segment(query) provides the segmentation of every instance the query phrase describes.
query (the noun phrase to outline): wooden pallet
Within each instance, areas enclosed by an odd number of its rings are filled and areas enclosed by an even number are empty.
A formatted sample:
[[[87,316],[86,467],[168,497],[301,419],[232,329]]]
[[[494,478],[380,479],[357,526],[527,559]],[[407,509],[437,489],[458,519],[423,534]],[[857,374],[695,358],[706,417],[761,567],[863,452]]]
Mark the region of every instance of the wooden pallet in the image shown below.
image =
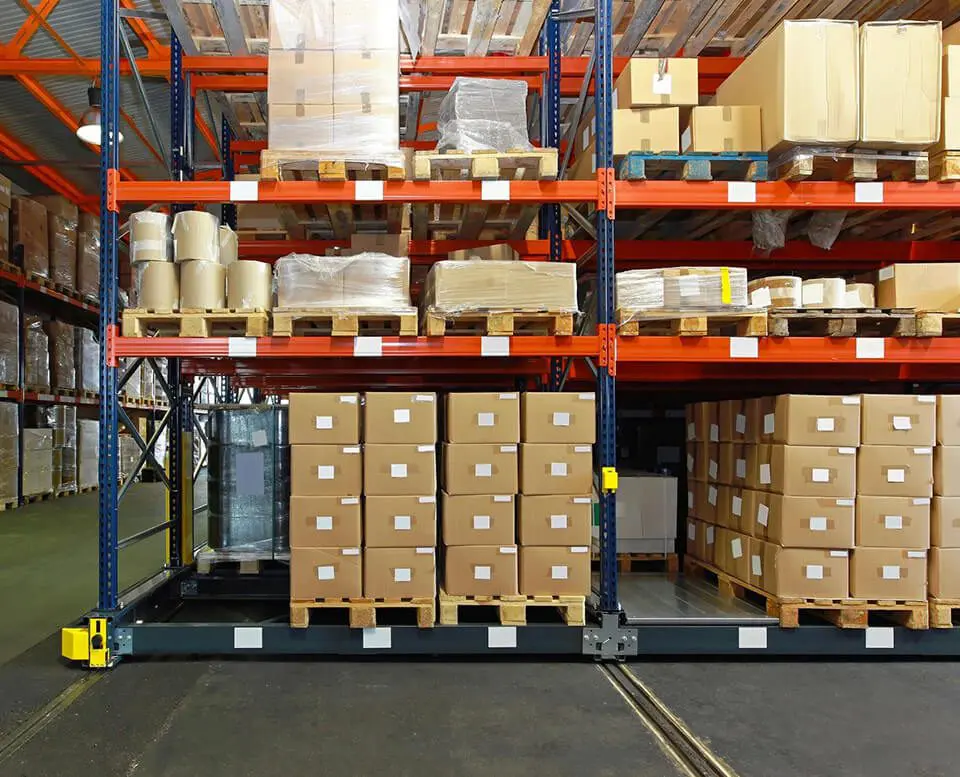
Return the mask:
[[[146,337],[149,331],[154,331],[163,336],[198,337],[233,336],[259,337],[268,335],[269,312],[261,310],[252,311],[227,309],[221,310],[187,310],[176,312],[147,309],[129,309],[122,312],[122,331],[124,337]]]
[[[953,182],[960,181],[960,151],[943,151],[931,157],[930,162],[930,175],[931,179],[939,182]]]
[[[769,616],[779,618],[781,628],[798,628],[801,611],[823,619],[840,628],[850,628],[863,629],[868,627],[871,613],[880,613],[909,629],[920,630],[929,628],[928,606],[925,602],[882,600],[781,598],[768,593],[760,588],[735,578],[711,565],[689,556],[684,556],[684,573],[693,576],[697,576],[716,583],[721,596],[740,599],[763,607]]]
[[[664,571],[671,575],[679,571],[679,556],[675,553],[617,553],[617,566],[620,573],[628,573],[653,571]],[[593,562],[599,562],[599,552],[593,551],[591,558]]]
[[[339,336],[384,335],[416,336],[418,315],[415,309],[411,308],[409,313],[394,313],[382,311],[351,311],[347,309],[326,309],[278,308],[273,311],[273,336]]]
[[[770,178],[788,181],[808,180],[869,181],[909,181],[920,182],[929,180],[929,161],[927,152],[897,152],[878,150],[856,149],[852,150],[828,147],[799,147],[790,149],[769,162]]]
[[[692,181],[729,180],[750,181],[766,181],[768,173],[767,155],[763,153],[681,154],[657,154],[634,151],[623,156],[618,167],[618,175],[621,180],[638,181],[654,179],[666,179]]]
[[[486,335],[497,336],[520,335],[541,335],[572,336],[574,317],[572,313],[518,311],[505,311],[446,313],[431,310],[427,310],[424,314],[422,322],[422,334],[429,336],[460,335]]]
[[[28,495],[23,495],[23,504],[30,504],[54,499],[56,496],[53,490],[52,490],[41,493]]]
[[[19,505],[18,500],[14,499],[15,500],[10,500],[0,501],[0,512],[17,508]]]
[[[960,599],[938,599],[934,597],[930,597],[928,602],[930,627],[940,629],[954,627],[953,618],[954,610],[960,610]]]
[[[496,608],[498,621],[502,625],[527,625],[527,608],[539,608],[546,607],[555,608],[567,626],[585,626],[585,595],[535,596],[463,596],[449,595],[442,588],[439,593],[440,621],[441,625],[459,625],[460,607],[479,607]]]
[[[229,567],[236,570],[240,575],[256,575],[260,573],[264,562],[272,561],[274,557],[272,552],[240,551],[206,549],[199,551],[196,555],[197,573],[201,575],[210,575],[215,568]]]
[[[767,311],[747,310],[705,311],[701,312],[683,311],[654,311],[618,309],[615,316],[620,336],[661,335],[688,336],[702,336],[727,334],[734,332],[739,336],[767,336]]]
[[[775,308],[768,311],[768,331],[770,336],[784,337],[789,336],[816,336],[839,337],[873,336],[878,337],[906,337],[918,334],[917,319],[913,309],[882,309],[874,308],[862,310],[836,309],[816,309]]]
[[[308,628],[311,609],[324,609],[347,610],[349,615],[349,627],[354,628],[372,628],[377,626],[377,611],[388,609],[415,609],[418,628],[432,628],[436,621],[436,601],[433,597],[425,598],[384,599],[361,598],[351,599],[290,600],[290,624],[292,628]]]
[[[266,149],[260,152],[260,180],[265,181],[310,180],[336,181],[357,180],[404,180],[405,170],[401,164],[391,165],[375,161],[365,162],[348,158],[356,155],[356,151],[343,153],[294,150]]]
[[[937,336],[955,336],[960,335],[960,314],[951,314],[935,312],[917,312],[915,316],[916,324],[916,335],[920,337]]]

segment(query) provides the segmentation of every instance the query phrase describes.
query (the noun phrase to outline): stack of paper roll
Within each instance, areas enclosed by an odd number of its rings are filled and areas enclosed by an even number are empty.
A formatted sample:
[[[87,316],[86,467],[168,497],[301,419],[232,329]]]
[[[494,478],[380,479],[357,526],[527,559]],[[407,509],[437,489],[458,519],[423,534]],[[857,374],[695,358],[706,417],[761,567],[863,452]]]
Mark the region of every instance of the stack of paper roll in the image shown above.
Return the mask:
[[[802,281],[799,277],[791,276],[770,276],[748,282],[748,287],[750,306],[760,308],[798,308],[802,306],[802,299],[801,295]]]
[[[233,310],[270,310],[272,306],[272,266],[264,262],[244,260],[233,261],[226,269],[227,275],[227,307]]]
[[[802,281],[802,307],[812,309],[844,308],[846,299],[846,281],[842,278],[820,278]]]
[[[131,290],[131,306],[142,309],[169,311],[177,309],[179,296],[178,270],[172,260],[169,221],[167,214],[148,211],[131,214],[129,221],[130,243],[130,256],[133,275],[133,286]]]
[[[174,217],[172,232],[173,236],[174,260],[180,267],[180,310],[210,310],[223,309],[226,304],[226,271],[220,260],[221,239],[218,219],[212,214],[202,211],[182,211]]]

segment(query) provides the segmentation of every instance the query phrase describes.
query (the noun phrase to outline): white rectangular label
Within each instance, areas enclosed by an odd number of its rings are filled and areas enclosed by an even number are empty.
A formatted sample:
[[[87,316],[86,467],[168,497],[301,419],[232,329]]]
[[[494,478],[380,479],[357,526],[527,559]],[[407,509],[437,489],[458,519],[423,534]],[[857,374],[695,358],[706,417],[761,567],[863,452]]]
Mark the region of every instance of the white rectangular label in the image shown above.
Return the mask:
[[[845,558],[849,557],[849,552],[846,550],[831,550],[829,553],[830,557]]]
[[[767,435],[769,434],[773,434],[775,430],[775,413],[766,413],[763,418],[763,434]]]
[[[478,565],[474,567],[474,580],[491,580],[491,567],[484,565]]]
[[[511,196],[510,180],[485,180],[481,182],[481,200],[486,201],[509,201]]]
[[[431,453],[435,451],[435,446],[431,444],[423,444],[417,446],[417,451],[420,453]]]
[[[384,182],[381,180],[358,180],[354,182],[355,184],[355,199],[357,202],[366,201],[382,201],[384,198]]]
[[[432,547],[417,547],[415,551],[417,555],[435,555],[435,548],[431,546]]]
[[[395,424],[405,424],[410,423],[410,410],[405,408],[399,408],[394,410],[393,415],[393,420]]]
[[[878,338],[858,337],[856,340],[856,359],[883,359],[885,355],[885,342],[883,338]]]
[[[333,428],[333,416],[316,416],[315,422],[317,430],[328,430]]]
[[[883,203],[884,199],[884,186],[883,182],[857,182],[855,185],[855,202],[860,203]]]
[[[550,472],[551,476],[558,477],[566,477],[568,473],[566,462],[552,462]]]
[[[318,465],[318,474],[317,476],[319,480],[333,480],[335,477],[335,466],[331,465]]]
[[[859,396],[845,396],[841,398],[841,403],[844,405],[859,405],[861,404]]]
[[[333,528],[333,516],[316,516],[316,530],[321,531],[331,531]]]
[[[593,448],[589,444],[584,446],[574,446],[574,452],[578,454],[592,453]]]
[[[331,565],[317,566],[317,577],[319,581],[334,580],[335,578],[335,567]]]
[[[479,463],[475,464],[474,471],[475,477],[492,477],[492,465],[487,463]]]
[[[714,531],[715,527],[712,525],[707,525],[706,530],[706,544],[710,545],[714,544]]]
[[[481,357],[506,357],[510,355],[510,336],[481,336]]]
[[[746,415],[737,413],[735,420],[735,431],[739,434],[745,434],[746,426]]]
[[[692,522],[688,522],[687,529],[687,537],[689,541],[695,541],[696,537],[696,524]]]
[[[340,505],[358,505],[360,502],[359,497],[344,497],[340,499]]]
[[[228,356],[237,358],[257,356],[257,339],[254,337],[228,337]]]
[[[500,453],[517,453],[517,445],[501,445],[499,449]]]
[[[693,509],[694,505],[694,494],[692,490],[688,490],[687,499],[688,505],[688,509]]]
[[[882,565],[882,578],[886,580],[899,580],[901,577],[901,568],[897,565]]]
[[[414,402],[423,403],[430,403],[434,402],[434,394],[418,394],[414,396]]]
[[[838,455],[856,455],[856,448],[850,447],[838,447],[837,450]]]
[[[395,515],[393,523],[395,531],[407,531],[411,530],[412,524],[412,517],[409,515]]]
[[[382,338],[374,336],[358,336],[354,338],[354,357],[378,357],[382,356]]]
[[[568,528],[568,515],[550,515],[550,528],[553,530],[563,530]]]
[[[688,424],[687,431],[687,440],[694,440],[696,436],[695,426],[696,425],[692,422]]]
[[[756,186],[755,182],[730,181],[727,185],[727,198],[729,203],[754,203],[757,201]]]
[[[551,565],[551,579],[556,580],[564,580],[568,579],[568,567],[565,565]]]
[[[764,627],[738,627],[738,649],[767,649],[767,629]]]
[[[590,549],[586,546],[573,546],[569,548],[569,552],[576,554],[583,554],[588,553]]]
[[[488,648],[517,648],[517,628],[514,626],[492,626],[488,628]]]
[[[931,447],[918,447],[913,449],[913,453],[916,455],[932,455],[933,451]]]
[[[821,580],[824,576],[824,570],[822,565],[807,565],[805,569],[805,574],[807,579]]]
[[[816,430],[819,432],[831,432],[835,431],[835,418],[817,418],[816,425]]]
[[[474,515],[472,521],[474,530],[489,530],[491,527],[491,519],[489,515]]]
[[[732,496],[732,502],[731,509],[732,513],[738,517],[742,515],[742,498],[738,496]]]
[[[894,627],[867,627],[865,631],[865,648],[870,649],[894,649],[895,632]]]
[[[412,578],[412,572],[410,568],[396,568],[394,571],[394,582],[410,582]]]
[[[922,550],[915,551],[907,551],[907,558],[922,559],[926,558],[926,551]]]
[[[670,95],[672,91],[672,75],[668,73],[658,73],[660,72],[652,74],[652,93],[659,95]]]
[[[881,281],[889,280],[895,277],[895,269],[893,266],[889,266],[880,269],[878,273],[878,279]]]
[[[830,482],[830,470],[826,468],[812,468],[812,481],[816,483],[826,483]]]
[[[810,531],[817,531],[826,532],[828,526],[826,517],[816,516],[811,516],[809,519],[809,527]]]
[[[361,454],[361,446],[346,446],[342,448],[342,454]]]
[[[887,483],[905,483],[905,470],[901,468],[891,468],[887,470]]]
[[[566,427],[570,427],[570,414],[565,412],[554,412],[552,418],[552,424],[555,426]]]
[[[730,340],[729,354],[730,358],[758,358],[758,339],[754,337],[731,337]]]
[[[477,415],[477,423],[478,427],[493,427],[495,424],[495,414],[491,412],[479,412]]]
[[[262,627],[234,627],[234,649],[262,649]]]
[[[513,497],[510,495],[495,495],[492,500],[496,503],[508,503],[513,501]],[[590,503],[591,500],[587,499],[587,503]]]
[[[761,556],[757,555],[751,555],[751,569],[752,575],[757,576],[762,576],[762,569]]]
[[[343,404],[357,404],[358,399],[356,395],[341,395],[339,398],[339,402]]]
[[[765,485],[771,483],[771,473],[770,464],[765,463],[760,465],[759,471],[760,483]]]
[[[256,447],[260,447],[264,446],[268,444],[268,438],[266,432],[263,430],[255,430],[252,435],[252,445]]]
[[[742,542],[740,538],[734,538],[731,542],[731,553],[734,559],[738,559],[743,556]]]
[[[769,509],[768,505],[760,504],[757,509],[757,522],[764,526],[768,526]]]
[[[936,395],[917,395],[915,398],[918,403],[923,403],[936,404]]]
[[[710,460],[708,467],[709,477],[712,479],[716,479],[718,475],[718,462]]]
[[[835,503],[839,507],[853,507],[855,504],[855,499],[837,499]]]
[[[363,629],[363,649],[390,649],[392,646],[392,631],[391,627],[371,627]]]
[[[892,530],[903,530],[903,517],[899,515],[884,515],[884,528]]]
[[[259,182],[255,180],[251,181],[242,180],[238,181],[229,181],[229,198],[231,202],[247,202],[258,201],[259,197]]]
[[[590,142],[590,131],[589,127],[585,127],[582,134],[581,149],[582,150],[586,149]]]
[[[688,472],[693,472],[695,467],[695,460],[693,455],[688,453],[687,456],[687,468]]]
[[[719,428],[718,424],[710,424],[709,431],[709,437],[711,442],[719,442]]]
[[[710,486],[708,489],[708,501],[710,504],[716,506],[717,502],[718,491],[716,487]]]
[[[341,551],[341,555],[346,556],[359,556],[361,552],[361,548],[342,548]]]
[[[912,430],[912,425],[911,418],[908,416],[893,416],[893,428],[896,430]]]
[[[744,479],[746,476],[746,459],[737,459],[735,465],[735,476],[740,479]]]
[[[406,478],[408,474],[407,465],[404,463],[393,463],[390,465],[391,469],[391,478]]]
[[[915,506],[926,505],[930,505],[930,498],[914,498],[911,503]]]

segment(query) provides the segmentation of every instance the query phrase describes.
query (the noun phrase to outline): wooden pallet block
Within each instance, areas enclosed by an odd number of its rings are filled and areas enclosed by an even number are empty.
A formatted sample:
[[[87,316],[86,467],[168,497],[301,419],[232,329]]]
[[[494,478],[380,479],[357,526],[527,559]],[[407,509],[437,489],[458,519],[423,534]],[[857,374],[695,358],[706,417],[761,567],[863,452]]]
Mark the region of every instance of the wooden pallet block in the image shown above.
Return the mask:
[[[407,313],[392,313],[388,311],[352,311],[348,309],[324,309],[278,308],[273,311],[273,335],[281,337],[297,336],[354,336],[380,334],[416,337],[418,332],[418,313],[414,308]]]
[[[27,504],[51,500],[55,498],[54,490],[51,490],[36,494],[23,495],[23,502]]]
[[[17,508],[19,505],[18,500],[10,500],[0,501],[0,512],[8,510]]]
[[[429,310],[423,314],[422,333],[427,336],[442,336],[451,334],[503,336],[520,335],[536,335],[573,336],[573,313],[512,311],[447,313]]]
[[[791,149],[769,162],[770,178],[788,181],[811,180],[836,180],[866,182],[871,181],[908,181],[921,182],[929,180],[929,158],[926,152],[894,152],[882,150],[803,146]]]
[[[418,628],[433,628],[436,621],[436,600],[431,597],[416,597],[407,599],[376,599],[366,598],[346,599],[290,600],[290,624],[292,628],[307,628],[309,624],[309,610],[314,609],[329,609],[348,610],[350,628],[373,628],[377,626],[376,615],[378,609],[416,609],[417,624]]]
[[[640,181],[651,179],[667,179],[691,181],[735,180],[755,182],[767,180],[768,172],[767,154],[730,153],[726,154],[656,154],[634,151],[623,156],[618,167],[618,177],[622,180]]]
[[[734,329],[737,336],[754,337],[766,336],[768,332],[766,311],[749,310],[727,311],[656,311],[616,309],[616,320],[619,336],[659,335],[686,336],[706,336],[710,334],[723,334]]]
[[[943,336],[955,336],[960,334],[960,314],[952,314],[936,312],[922,312],[915,313],[916,327],[916,336],[920,337]]]
[[[912,309],[880,309],[876,308],[863,310],[831,309],[814,310],[810,309],[773,308],[768,311],[768,335],[778,337],[801,336],[853,337],[858,336],[911,337],[918,334],[917,317]]]
[[[155,330],[162,336],[197,337],[232,336],[260,337],[268,335],[269,315],[265,310],[187,310],[175,312],[146,309],[130,309],[123,311],[121,319],[123,337],[146,337],[149,330]]]
[[[527,625],[527,609],[533,607],[547,607],[556,608],[566,625],[575,626],[585,626],[585,595],[531,596],[465,596],[449,595],[441,588],[439,593],[440,625],[459,625],[459,607],[493,607],[497,609],[500,625]]]
[[[960,151],[943,151],[930,158],[930,175],[931,179],[939,182],[953,182],[960,181]]]
[[[928,603],[930,628],[935,628],[939,629],[948,628],[954,628],[953,619],[953,611],[960,608],[960,599],[939,599],[931,596]]]

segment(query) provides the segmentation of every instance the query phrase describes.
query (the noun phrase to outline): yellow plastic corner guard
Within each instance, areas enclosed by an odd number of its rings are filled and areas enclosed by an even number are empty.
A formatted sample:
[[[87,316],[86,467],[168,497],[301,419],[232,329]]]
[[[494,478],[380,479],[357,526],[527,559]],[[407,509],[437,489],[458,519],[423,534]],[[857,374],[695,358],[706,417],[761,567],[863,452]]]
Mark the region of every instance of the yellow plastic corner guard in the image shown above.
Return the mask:
[[[107,620],[103,618],[91,618],[85,627],[73,627],[61,629],[61,648],[62,656],[69,660],[85,663],[92,668],[106,668],[109,664],[109,649],[107,641]]]
[[[603,467],[601,470],[601,483],[602,491],[607,492],[616,492],[618,485],[618,473],[615,467]]]

